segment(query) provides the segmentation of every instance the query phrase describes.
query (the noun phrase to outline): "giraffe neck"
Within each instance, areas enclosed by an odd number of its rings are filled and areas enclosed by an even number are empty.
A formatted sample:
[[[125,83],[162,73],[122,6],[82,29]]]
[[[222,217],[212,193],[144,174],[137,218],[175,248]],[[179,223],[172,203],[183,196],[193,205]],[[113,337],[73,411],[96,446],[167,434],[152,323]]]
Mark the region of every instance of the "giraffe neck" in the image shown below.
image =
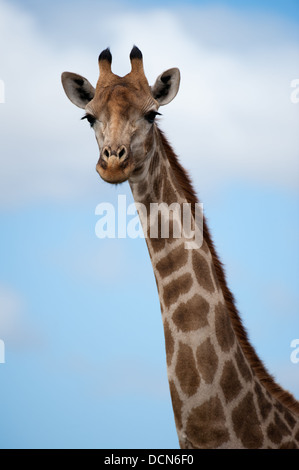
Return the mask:
[[[299,445],[299,420],[297,415],[284,406],[266,389],[246,355],[234,327],[227,303],[227,295],[220,281],[219,266],[215,265],[213,249],[205,225],[202,245],[195,249],[186,249],[186,244],[190,241],[183,236],[175,238],[170,227],[169,238],[163,238],[160,232],[157,238],[151,238],[149,216],[152,203],[183,204],[189,202],[188,192],[174,165],[179,165],[176,160],[171,162],[168,144],[160,131],[156,128],[153,140],[151,156],[146,176],[130,183],[135,202],[142,203],[147,210],[146,215],[142,214],[141,218],[156,279],[159,295],[164,329],[168,377],[177,431],[181,447],[188,448],[218,448],[222,447],[245,448],[276,447],[283,445]]]

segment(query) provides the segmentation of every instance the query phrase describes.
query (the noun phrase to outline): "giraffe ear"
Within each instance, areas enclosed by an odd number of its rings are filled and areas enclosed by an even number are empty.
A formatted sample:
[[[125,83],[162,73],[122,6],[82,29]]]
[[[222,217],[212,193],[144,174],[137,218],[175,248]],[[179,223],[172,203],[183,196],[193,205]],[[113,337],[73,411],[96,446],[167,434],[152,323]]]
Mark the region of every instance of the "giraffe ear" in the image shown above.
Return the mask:
[[[63,87],[66,94],[69,99],[73,103],[77,106],[84,109],[89,102],[93,99],[95,92],[94,88],[87,79],[78,74],[67,72],[63,72],[61,78]]]
[[[179,89],[180,81],[180,72],[178,68],[174,68],[167,70],[157,77],[155,84],[151,88],[152,94],[155,99],[159,104],[160,106],[165,105],[172,101],[176,95]]]

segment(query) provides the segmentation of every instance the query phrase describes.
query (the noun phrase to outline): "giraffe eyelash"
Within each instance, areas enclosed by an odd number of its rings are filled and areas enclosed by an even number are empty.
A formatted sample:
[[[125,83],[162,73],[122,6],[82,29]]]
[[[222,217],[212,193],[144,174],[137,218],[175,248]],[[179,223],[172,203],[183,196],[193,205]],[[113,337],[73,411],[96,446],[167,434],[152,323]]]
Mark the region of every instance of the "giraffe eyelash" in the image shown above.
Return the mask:
[[[144,118],[151,124],[153,124],[156,116],[159,115],[160,115],[162,114],[156,111],[152,110],[153,111],[150,111],[144,115]]]
[[[85,114],[81,119],[81,120],[86,119],[87,119],[91,127],[93,127],[93,126],[95,123],[96,119],[93,115],[89,114]]]

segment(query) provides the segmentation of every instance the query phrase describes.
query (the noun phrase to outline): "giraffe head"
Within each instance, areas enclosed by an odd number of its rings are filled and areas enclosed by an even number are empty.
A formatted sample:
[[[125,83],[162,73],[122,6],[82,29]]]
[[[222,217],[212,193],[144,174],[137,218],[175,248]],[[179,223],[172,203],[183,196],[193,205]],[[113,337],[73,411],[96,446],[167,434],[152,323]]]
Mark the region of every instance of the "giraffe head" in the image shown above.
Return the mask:
[[[98,60],[100,73],[96,88],[93,87],[87,79],[77,74],[66,72],[62,73],[62,83],[66,94],[71,101],[79,107],[85,109],[85,116],[81,119],[87,119],[94,130],[100,153],[96,169],[100,176],[106,181],[112,183],[119,183],[143,174],[146,167],[145,162],[149,162],[153,139],[154,122],[160,106],[168,104],[176,95],[179,89],[180,73],[177,68],[172,68],[160,74],[154,85],[150,87],[144,73],[142,53],[135,45],[130,53],[131,72],[123,77],[114,74],[111,69],[112,57],[109,49],[104,50],[100,55]]]

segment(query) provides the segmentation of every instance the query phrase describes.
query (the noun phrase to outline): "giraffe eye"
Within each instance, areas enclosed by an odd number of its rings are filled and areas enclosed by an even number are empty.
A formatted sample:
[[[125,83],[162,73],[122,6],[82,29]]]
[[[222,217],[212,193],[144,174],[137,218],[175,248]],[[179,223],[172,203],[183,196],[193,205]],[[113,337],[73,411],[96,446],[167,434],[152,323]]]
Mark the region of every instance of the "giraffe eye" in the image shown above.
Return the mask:
[[[87,119],[91,127],[93,127],[93,126],[95,123],[96,119],[93,115],[89,114],[84,115],[81,119],[84,120],[82,119]]]
[[[144,118],[151,124],[153,124],[156,116],[159,115],[160,115],[162,114],[156,111],[149,111],[149,112],[145,114]]]

